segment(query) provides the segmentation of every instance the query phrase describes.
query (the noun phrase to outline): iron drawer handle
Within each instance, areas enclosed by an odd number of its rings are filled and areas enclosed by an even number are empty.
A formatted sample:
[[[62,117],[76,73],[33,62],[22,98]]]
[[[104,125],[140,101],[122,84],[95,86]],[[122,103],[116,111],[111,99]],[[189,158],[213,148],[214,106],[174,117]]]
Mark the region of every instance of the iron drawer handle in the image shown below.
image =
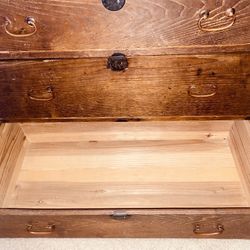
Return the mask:
[[[231,19],[231,21],[230,23],[226,25],[221,27],[209,28],[205,28],[203,24],[203,21],[207,19],[209,19],[210,13],[210,11],[209,10],[205,10],[201,11],[200,16],[200,18],[198,22],[198,27],[201,31],[208,32],[213,32],[222,31],[227,29],[234,25],[234,24],[236,21],[235,9],[233,8],[229,8],[224,12],[225,16],[229,19]],[[210,18],[211,19],[213,19],[221,15],[221,13],[219,13]]]
[[[11,23],[10,19],[6,17],[5,19],[6,19],[4,26],[4,29],[7,34],[13,37],[23,38],[25,37],[29,37],[33,35],[37,32],[37,27],[35,23],[35,19],[31,17],[27,17],[26,16],[25,21],[29,26],[33,27],[33,31],[30,33],[23,34],[21,33],[25,30],[23,29],[19,30],[20,34],[10,32],[8,28]]]
[[[199,224],[196,224],[194,227],[194,231],[193,229],[194,234],[201,236],[214,236],[222,234],[224,231],[224,226],[220,224],[219,223],[216,227],[216,231],[212,232],[204,232],[204,231],[202,232],[200,228],[201,228]]]
[[[28,92],[28,96],[30,100],[39,101],[50,101],[54,99],[54,95],[52,87],[50,87],[50,86],[46,88],[46,92],[41,94],[40,96],[36,95],[35,91],[32,89]]]
[[[56,228],[54,224],[49,224],[45,227],[42,229],[39,228],[37,229],[36,230],[32,224],[28,224],[26,227],[27,232],[33,235],[48,235],[52,234],[55,230]]]
[[[209,85],[211,89],[211,93],[204,94],[196,93],[196,91],[194,91],[198,88],[194,85],[191,85],[188,90],[188,94],[192,97],[197,98],[206,98],[211,97],[217,94],[217,86],[213,84],[211,85]]]

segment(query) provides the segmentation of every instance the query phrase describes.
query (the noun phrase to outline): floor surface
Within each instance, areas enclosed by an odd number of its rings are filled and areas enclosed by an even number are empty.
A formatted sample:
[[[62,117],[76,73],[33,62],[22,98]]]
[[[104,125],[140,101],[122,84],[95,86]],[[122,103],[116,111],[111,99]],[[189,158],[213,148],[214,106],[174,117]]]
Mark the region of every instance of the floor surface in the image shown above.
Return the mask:
[[[250,250],[250,240],[208,240],[186,239],[118,239],[0,239],[0,250],[199,250]]]

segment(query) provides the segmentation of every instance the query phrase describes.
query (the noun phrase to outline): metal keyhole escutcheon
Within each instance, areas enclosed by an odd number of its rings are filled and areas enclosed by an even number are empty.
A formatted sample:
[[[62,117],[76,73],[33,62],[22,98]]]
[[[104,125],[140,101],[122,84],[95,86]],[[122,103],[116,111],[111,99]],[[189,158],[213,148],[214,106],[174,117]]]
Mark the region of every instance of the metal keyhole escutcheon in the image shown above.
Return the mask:
[[[103,4],[105,8],[111,11],[117,11],[121,9],[122,9],[125,4],[125,1],[127,0],[102,0],[102,4]]]
[[[113,71],[125,71],[128,67],[128,60],[126,56],[124,54],[120,53],[114,53],[113,55],[108,58],[107,64],[107,68],[111,69]]]

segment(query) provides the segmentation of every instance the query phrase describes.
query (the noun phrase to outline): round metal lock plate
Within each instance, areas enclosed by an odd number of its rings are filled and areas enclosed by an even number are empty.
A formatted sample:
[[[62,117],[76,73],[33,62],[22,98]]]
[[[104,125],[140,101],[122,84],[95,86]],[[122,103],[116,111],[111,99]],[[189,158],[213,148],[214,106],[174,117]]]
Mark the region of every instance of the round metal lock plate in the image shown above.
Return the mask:
[[[127,0],[102,0],[102,2],[105,8],[111,11],[117,11],[121,9],[122,9],[125,4],[125,1]]]
[[[120,53],[114,53],[113,55],[108,58],[107,64],[107,68],[111,69],[113,71],[123,71],[127,69],[128,67],[128,60],[124,54]]]

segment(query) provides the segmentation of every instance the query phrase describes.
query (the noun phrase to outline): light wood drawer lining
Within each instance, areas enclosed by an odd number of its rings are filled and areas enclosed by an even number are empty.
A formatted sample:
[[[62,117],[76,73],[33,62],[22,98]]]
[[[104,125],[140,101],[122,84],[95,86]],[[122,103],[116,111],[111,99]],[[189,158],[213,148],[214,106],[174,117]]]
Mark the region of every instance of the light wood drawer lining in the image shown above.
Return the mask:
[[[7,186],[8,192],[3,195],[2,208],[76,208],[158,208],[239,207],[249,207],[249,178],[243,174],[249,171],[249,156],[242,150],[238,151],[234,148],[243,138],[247,138],[242,147],[248,149],[250,143],[248,131],[250,125],[249,121],[189,121],[185,122],[102,123],[45,123],[15,124],[16,127],[21,127],[27,141],[20,152],[24,152],[20,156],[9,182],[2,183],[3,187]],[[3,175],[11,167],[2,161]],[[239,126],[243,126],[240,134],[230,134],[231,129],[237,132]],[[10,161],[19,154],[15,152],[8,157]],[[7,128],[12,125],[4,124]],[[1,156],[5,158],[5,152]],[[235,161],[240,157],[241,161]]]

